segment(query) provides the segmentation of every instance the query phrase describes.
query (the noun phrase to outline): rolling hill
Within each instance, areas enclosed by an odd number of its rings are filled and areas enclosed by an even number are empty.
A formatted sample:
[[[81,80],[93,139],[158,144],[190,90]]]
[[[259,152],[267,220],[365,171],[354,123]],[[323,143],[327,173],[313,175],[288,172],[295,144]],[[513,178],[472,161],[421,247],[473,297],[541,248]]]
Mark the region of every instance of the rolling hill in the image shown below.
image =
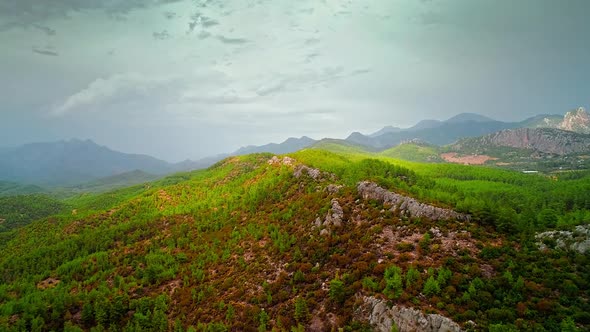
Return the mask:
[[[153,182],[150,186],[136,186],[102,194],[85,195],[67,200],[72,209],[40,220],[11,233],[11,238],[0,246],[0,330],[58,330],[189,331],[337,330],[352,331],[390,331],[393,325],[405,331],[441,328],[509,331],[523,329],[558,331],[573,325],[583,329],[590,325],[588,296],[590,273],[587,254],[557,248],[556,241],[546,240],[541,248],[534,234],[560,227],[565,230],[590,221],[590,176],[554,179],[495,169],[446,164],[404,162],[351,149],[344,153],[334,153],[315,147],[280,157],[268,153],[231,157],[206,170],[182,173]],[[335,142],[322,143],[334,148]]]

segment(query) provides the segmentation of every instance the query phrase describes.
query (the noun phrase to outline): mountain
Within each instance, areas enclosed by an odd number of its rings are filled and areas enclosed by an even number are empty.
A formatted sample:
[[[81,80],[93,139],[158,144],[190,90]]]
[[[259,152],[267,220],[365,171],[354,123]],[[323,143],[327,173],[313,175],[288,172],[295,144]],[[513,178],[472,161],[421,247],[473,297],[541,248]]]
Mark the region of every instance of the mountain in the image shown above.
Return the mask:
[[[46,143],[33,143],[6,150],[0,154],[0,180],[19,182],[23,183],[50,186],[58,185],[63,186],[74,185],[135,170],[140,170],[152,174],[161,175],[181,170],[178,166],[146,155],[130,154],[114,151],[106,147],[98,145],[90,140],[75,140]]]
[[[508,147],[520,149],[526,149],[548,154],[563,155],[585,153],[590,153],[590,135],[581,134],[574,132],[551,128],[520,128],[516,129],[504,130],[481,137],[473,138],[465,138],[452,145],[452,149],[456,151],[467,151],[475,153],[482,153],[491,147]]]
[[[544,114],[542,115],[538,115],[525,120],[519,123],[518,127],[527,128],[558,128],[562,121],[564,117],[561,115],[556,115]]]
[[[519,127],[538,128],[554,128],[586,134],[590,134],[590,116],[586,110],[582,107],[576,109],[568,112],[564,116],[558,115],[539,115],[526,120],[520,123]]]
[[[563,120],[558,127],[560,129],[577,132],[581,133],[590,134],[590,116],[586,110],[582,107],[580,107],[576,110],[572,111],[566,113]]]
[[[590,116],[584,108],[581,107],[575,110],[568,112],[564,116],[556,115],[538,115],[520,122],[505,122],[497,121],[485,116],[473,113],[461,113],[444,121],[432,120],[422,120],[411,128],[391,130],[396,127],[388,126],[373,134],[367,136],[357,132],[350,135],[346,140],[380,150],[389,148],[408,140],[417,139],[441,146],[450,144],[461,138],[468,137],[475,137],[506,129],[523,128],[554,128],[582,133],[590,134]]]
[[[498,131],[504,129],[513,127],[513,124],[496,121],[486,122],[480,122],[471,121],[467,122],[441,122],[438,126],[434,127],[419,129],[414,128],[399,132],[389,133],[374,137],[365,136],[359,133],[355,133],[349,136],[346,140],[373,148],[379,150],[383,150],[397,145],[403,142],[417,139],[432,144],[440,146],[450,144],[463,137],[475,137]]]
[[[478,114],[474,113],[461,113],[446,120],[445,123],[462,123],[475,122],[479,123],[492,122],[496,122],[496,120],[494,120],[488,117]]]
[[[310,146],[317,141],[306,136],[304,136],[300,138],[289,138],[283,142],[278,144],[276,143],[272,143],[260,146],[251,146],[243,147],[239,149],[230,155],[242,155],[254,153],[260,153],[265,152],[279,154],[283,154],[293,152]]]
[[[405,162],[371,154],[338,154],[310,147],[283,157],[259,154],[227,158],[209,169],[172,175],[147,186],[136,186],[102,194],[89,194],[70,199],[64,211],[30,210],[43,218],[16,230],[0,233],[0,331],[292,331],[447,331],[588,330],[590,323],[588,244],[589,228],[581,224],[589,218],[590,176],[559,174],[553,178],[489,168],[445,164]]]
[[[379,136],[386,133],[393,133],[398,132],[404,130],[398,127],[388,126],[386,126],[376,132],[373,133],[368,135],[370,137],[374,137]]]

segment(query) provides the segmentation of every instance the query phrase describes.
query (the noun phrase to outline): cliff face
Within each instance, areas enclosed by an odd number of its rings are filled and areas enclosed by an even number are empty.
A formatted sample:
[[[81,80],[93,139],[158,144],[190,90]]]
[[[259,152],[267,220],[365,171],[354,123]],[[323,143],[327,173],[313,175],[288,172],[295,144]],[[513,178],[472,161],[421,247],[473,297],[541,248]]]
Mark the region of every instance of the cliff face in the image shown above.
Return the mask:
[[[581,107],[574,111],[567,112],[563,120],[558,127],[560,129],[582,133],[590,134],[590,116],[584,108]]]
[[[582,153],[590,151],[590,136],[556,129],[546,128],[521,128],[517,129],[505,130],[478,138],[461,140],[453,146],[454,150],[460,151],[465,148],[472,149],[483,149],[487,147],[508,147],[525,149],[529,149],[545,153],[561,155],[576,153]]]

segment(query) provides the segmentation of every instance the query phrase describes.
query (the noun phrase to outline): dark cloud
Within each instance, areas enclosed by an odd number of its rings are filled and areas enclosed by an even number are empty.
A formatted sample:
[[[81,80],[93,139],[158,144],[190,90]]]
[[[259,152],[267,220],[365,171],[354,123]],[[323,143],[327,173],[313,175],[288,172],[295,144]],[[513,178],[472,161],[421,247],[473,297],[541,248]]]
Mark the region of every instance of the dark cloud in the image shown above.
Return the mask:
[[[49,27],[37,24],[32,24],[32,28],[33,27],[45,33],[46,35],[50,36],[54,36],[56,33],[57,32],[53,29]]]
[[[198,38],[202,40],[209,38],[211,35],[212,34],[208,32],[203,30],[204,31],[202,31],[198,34]]]
[[[160,32],[153,32],[152,37],[159,40],[165,40],[171,38],[171,36],[167,30],[163,30]]]
[[[59,54],[58,53],[54,51],[49,49],[45,49],[34,47],[32,48],[32,52],[42,55],[49,56],[59,56]]]
[[[222,35],[219,35],[215,37],[221,42],[225,44],[244,44],[249,42],[249,40],[242,38],[236,38],[226,37]]]
[[[172,12],[168,11],[163,13],[164,17],[168,19],[173,19],[178,15],[174,12]]]
[[[76,12],[92,10],[99,10],[103,11],[113,18],[120,18],[132,11],[138,9],[152,7],[177,2],[185,0],[111,0],[107,1],[91,0],[54,0],[49,4],[40,5],[39,0],[4,0],[0,2],[0,30],[16,27],[21,27],[34,26],[39,22],[56,18],[67,18],[70,12]]]

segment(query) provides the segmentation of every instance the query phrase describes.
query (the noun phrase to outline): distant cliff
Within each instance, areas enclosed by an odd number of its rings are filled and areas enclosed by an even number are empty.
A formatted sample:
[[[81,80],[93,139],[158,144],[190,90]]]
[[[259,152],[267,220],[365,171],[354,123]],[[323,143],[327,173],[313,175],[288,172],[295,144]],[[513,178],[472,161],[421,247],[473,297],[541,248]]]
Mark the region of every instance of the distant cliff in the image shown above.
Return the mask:
[[[565,155],[575,153],[579,153],[590,152],[590,135],[581,134],[569,131],[551,128],[520,128],[504,130],[477,138],[467,138],[459,141],[451,146],[451,150],[467,153],[481,153],[494,147],[506,147],[535,150],[539,152],[560,155]]]

